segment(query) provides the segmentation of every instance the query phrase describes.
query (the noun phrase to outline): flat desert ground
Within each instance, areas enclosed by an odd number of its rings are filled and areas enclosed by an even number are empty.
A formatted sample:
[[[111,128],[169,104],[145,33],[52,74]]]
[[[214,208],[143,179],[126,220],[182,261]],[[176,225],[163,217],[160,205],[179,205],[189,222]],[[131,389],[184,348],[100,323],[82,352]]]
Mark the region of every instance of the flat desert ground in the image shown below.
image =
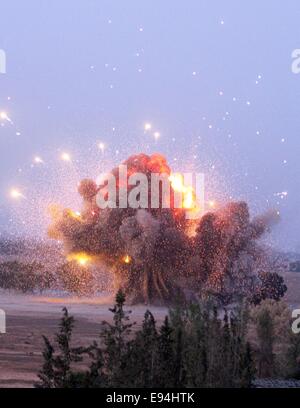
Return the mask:
[[[75,317],[75,326],[73,340],[73,346],[86,345],[99,338],[102,320],[111,321],[111,313],[107,310],[113,305],[113,298],[106,296],[101,296],[97,298],[49,297],[45,296],[29,296],[4,292],[0,292],[0,308],[6,312],[6,334],[0,334],[0,388],[15,387],[32,387],[37,380],[37,373],[42,363],[42,351],[43,345],[42,334],[52,339],[57,330],[63,307],[67,307],[70,314]],[[127,310],[132,310],[131,320],[139,325],[142,321],[144,314],[147,309],[147,306],[128,306]],[[158,323],[162,321],[167,313],[167,309],[160,307],[150,307]]]
[[[42,351],[43,345],[42,334],[52,339],[57,329],[61,315],[61,310],[65,305],[68,309],[70,314],[76,318],[73,341],[73,345],[87,345],[98,338],[103,320],[111,321],[111,314],[107,309],[112,306],[113,298],[105,295],[95,298],[54,297],[33,295],[31,296],[1,291],[0,296],[0,308],[6,312],[6,334],[0,334],[0,387],[32,387],[37,380],[37,373],[42,363]],[[285,299],[292,309],[300,307],[300,273],[289,273],[284,276],[288,287],[288,291]],[[132,312],[132,320],[140,324],[147,307],[143,306],[127,306]],[[167,309],[162,307],[150,307],[158,323],[161,323],[167,313]]]

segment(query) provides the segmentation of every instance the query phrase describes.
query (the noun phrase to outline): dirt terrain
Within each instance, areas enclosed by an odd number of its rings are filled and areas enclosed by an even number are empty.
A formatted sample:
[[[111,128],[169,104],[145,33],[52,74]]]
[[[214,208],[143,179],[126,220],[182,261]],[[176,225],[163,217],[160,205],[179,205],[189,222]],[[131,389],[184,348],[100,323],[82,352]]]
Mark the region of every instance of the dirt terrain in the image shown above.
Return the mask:
[[[63,298],[57,298],[34,296],[25,296],[17,294],[1,292],[0,297],[0,308],[6,312],[6,334],[0,334],[0,388],[7,387],[32,387],[37,380],[37,373],[42,363],[42,349],[43,345],[42,334],[52,338],[58,326],[62,308],[66,306],[71,314],[75,317],[76,321],[74,333],[74,345],[84,345],[88,344],[97,338],[101,329],[101,322],[105,320],[110,321],[111,313],[107,310],[112,304],[112,299],[104,296],[99,298],[89,299]],[[127,307],[132,311],[132,320],[140,324],[147,308],[143,306]],[[167,312],[165,308],[150,307],[158,322],[162,321]]]

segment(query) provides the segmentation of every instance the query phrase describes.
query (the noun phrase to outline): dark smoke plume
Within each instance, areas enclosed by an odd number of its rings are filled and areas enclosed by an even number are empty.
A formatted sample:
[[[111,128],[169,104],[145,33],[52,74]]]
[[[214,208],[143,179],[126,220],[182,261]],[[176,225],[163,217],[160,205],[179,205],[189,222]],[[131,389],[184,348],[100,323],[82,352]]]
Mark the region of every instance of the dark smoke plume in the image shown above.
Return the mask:
[[[277,217],[270,213],[251,220],[246,202],[230,203],[223,208],[206,214],[197,221],[186,220],[184,209],[174,209],[171,201],[171,208],[123,209],[99,209],[96,203],[98,187],[94,181],[85,179],[80,184],[78,190],[83,199],[82,213],[78,216],[68,209],[54,211],[53,224],[49,230],[50,237],[63,241],[66,253],[73,259],[83,253],[94,263],[104,264],[111,274],[114,289],[123,288],[128,298],[135,303],[170,303],[184,293],[189,292],[197,293],[204,296],[213,295],[223,303],[227,303],[239,296],[248,296],[255,287],[259,270],[268,268],[263,262],[265,258],[263,249],[256,242],[272,224]],[[122,164],[127,164],[128,176],[137,172],[144,173],[150,182],[151,173],[163,173],[170,174],[170,169],[164,157],[158,154],[150,156],[140,154],[131,157]],[[192,223],[196,223],[195,233],[192,237],[188,232]],[[116,177],[119,189],[118,168],[112,170]]]

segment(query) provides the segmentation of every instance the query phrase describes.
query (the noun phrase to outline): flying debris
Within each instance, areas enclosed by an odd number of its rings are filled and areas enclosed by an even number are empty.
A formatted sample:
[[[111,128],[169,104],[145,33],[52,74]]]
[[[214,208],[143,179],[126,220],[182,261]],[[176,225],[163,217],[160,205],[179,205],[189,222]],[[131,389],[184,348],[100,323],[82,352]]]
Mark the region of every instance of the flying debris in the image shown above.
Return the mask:
[[[61,159],[64,161],[69,162],[71,161],[71,157],[69,153],[64,152],[64,153],[61,154]]]
[[[128,255],[127,255],[123,257],[123,262],[126,264],[130,264],[131,262],[131,257]]]
[[[216,202],[214,200],[210,200],[208,203],[210,209],[211,208],[212,209],[216,207]]]
[[[44,163],[43,159],[41,157],[37,156],[35,156],[34,159],[34,163],[39,164],[40,164]]]
[[[98,147],[101,151],[103,153],[105,149],[105,144],[102,142],[101,141],[98,145]]]
[[[79,265],[84,267],[88,265],[91,261],[92,259],[92,257],[87,254],[83,252],[78,252],[80,253],[72,253],[67,256],[67,260],[70,261],[76,261],[78,264]]]
[[[14,188],[12,188],[10,192],[10,194],[11,198],[16,199],[24,198],[24,196],[18,189]]]
[[[7,112],[3,111],[1,111],[0,114],[0,120],[5,121],[7,121],[12,124],[12,121],[8,115]]]

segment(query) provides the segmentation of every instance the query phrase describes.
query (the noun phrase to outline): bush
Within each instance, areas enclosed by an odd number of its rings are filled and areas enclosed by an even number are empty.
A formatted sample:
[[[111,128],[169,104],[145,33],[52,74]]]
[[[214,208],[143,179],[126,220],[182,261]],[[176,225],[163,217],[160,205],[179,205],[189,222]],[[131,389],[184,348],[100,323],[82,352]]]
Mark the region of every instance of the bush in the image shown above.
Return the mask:
[[[287,286],[285,285],[283,277],[275,273],[265,272],[261,272],[258,276],[260,281],[256,289],[254,294],[251,298],[251,302],[256,305],[262,301],[266,299],[272,299],[278,302],[282,298],[287,290]]]
[[[35,262],[31,263],[23,263],[15,261],[7,262],[0,264],[0,287],[4,289],[12,289],[21,291],[25,293],[28,292],[33,292],[37,290],[43,291],[52,287],[55,281],[55,277],[48,271],[44,269],[43,265]]]
[[[93,276],[89,268],[78,265],[78,263],[74,261],[70,261],[72,262],[67,262],[58,267],[56,273],[60,286],[65,290],[71,293],[75,293],[77,295],[87,295],[93,292]]]
[[[259,377],[294,377],[297,370],[297,361],[300,356],[300,336],[292,333],[291,326],[291,312],[288,306],[285,302],[266,299],[258,305],[251,307],[250,312],[250,318],[247,333],[247,337],[252,347],[254,359],[257,367],[257,372]]]

